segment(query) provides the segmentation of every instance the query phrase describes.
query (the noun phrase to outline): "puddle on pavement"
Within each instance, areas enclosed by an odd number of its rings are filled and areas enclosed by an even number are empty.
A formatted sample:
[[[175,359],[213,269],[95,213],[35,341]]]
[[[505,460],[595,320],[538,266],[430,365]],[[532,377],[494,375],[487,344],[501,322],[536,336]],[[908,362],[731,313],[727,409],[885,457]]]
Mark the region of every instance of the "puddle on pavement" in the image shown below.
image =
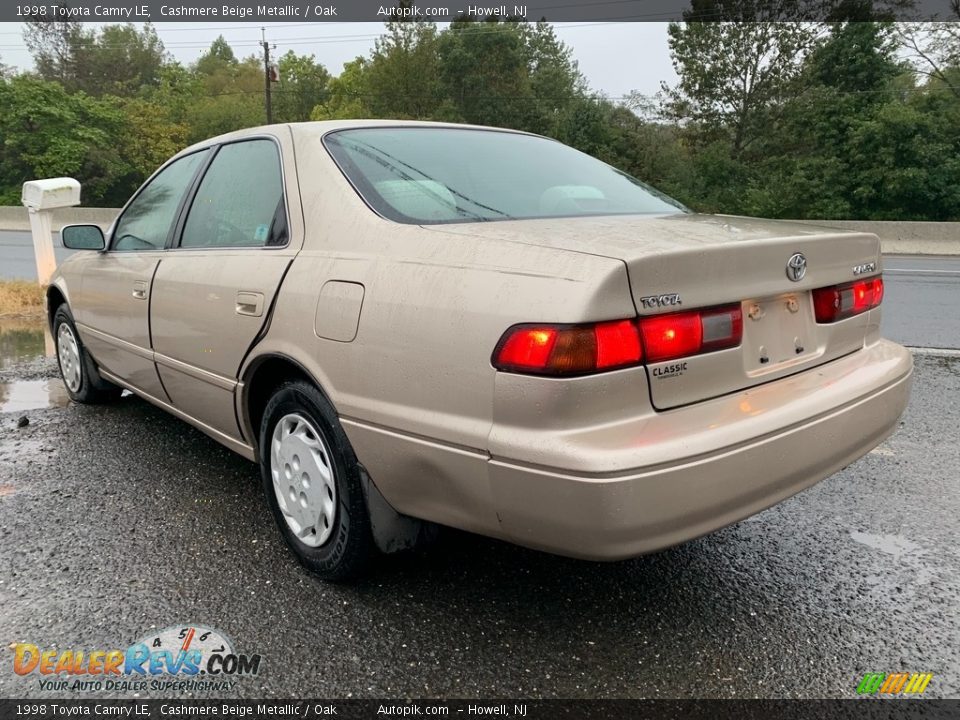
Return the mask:
[[[12,413],[56,407],[66,407],[70,401],[69,396],[61,380],[57,379],[31,381],[17,381],[10,383],[0,383],[0,413]]]
[[[0,369],[53,354],[53,343],[42,319],[33,319],[5,318],[0,320]],[[8,383],[0,383],[0,413],[12,413],[54,407],[65,407],[69,402],[69,397],[60,379],[46,379],[44,380],[18,380]]]
[[[28,361],[40,357],[53,355],[53,343],[43,320],[38,318],[23,319],[13,318],[0,319],[0,369],[18,362]]]
[[[854,541],[892,556],[899,561],[902,556],[915,556],[923,554],[920,546],[900,536],[872,534],[853,531],[849,534]]]

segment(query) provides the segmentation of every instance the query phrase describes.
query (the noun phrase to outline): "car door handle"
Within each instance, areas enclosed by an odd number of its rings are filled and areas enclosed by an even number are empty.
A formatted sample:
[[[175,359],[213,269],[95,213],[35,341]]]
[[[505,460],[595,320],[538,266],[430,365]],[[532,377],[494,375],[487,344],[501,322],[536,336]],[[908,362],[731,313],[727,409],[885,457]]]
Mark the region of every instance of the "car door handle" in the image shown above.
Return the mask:
[[[264,294],[255,292],[238,292],[236,298],[236,314],[245,315],[257,317],[262,316],[263,310]]]
[[[143,281],[135,281],[133,284],[132,296],[137,299],[147,299],[148,286],[147,282]]]

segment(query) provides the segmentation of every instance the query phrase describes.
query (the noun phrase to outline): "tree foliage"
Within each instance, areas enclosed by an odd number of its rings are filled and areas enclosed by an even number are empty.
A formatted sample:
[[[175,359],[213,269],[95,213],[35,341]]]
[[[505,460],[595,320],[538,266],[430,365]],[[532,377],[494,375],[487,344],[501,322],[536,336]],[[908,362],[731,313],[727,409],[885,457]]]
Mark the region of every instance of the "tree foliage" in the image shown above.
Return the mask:
[[[301,56],[289,50],[280,59],[278,63],[280,78],[279,86],[276,90],[273,106],[275,122],[299,122],[309,120],[314,107],[325,102],[328,96],[328,86],[331,79],[329,72],[311,56]]]
[[[789,69],[776,74],[778,91],[763,94],[764,102],[755,104],[754,122],[741,124],[738,112],[708,114],[689,110],[679,136],[696,150],[688,162],[692,171],[676,186],[679,198],[700,209],[765,216],[805,218],[947,219],[960,217],[957,191],[960,143],[959,103],[948,97],[951,89],[933,79],[919,86],[912,68],[898,59],[895,25],[883,21],[836,22],[824,28],[809,28],[804,51],[793,58]],[[684,31],[671,33],[672,49],[680,57],[681,81],[666,102],[668,118],[680,120],[676,97],[683,93],[694,107],[716,107],[716,76],[699,85],[700,70],[727,46],[725,33],[718,27],[709,32],[708,49],[688,43]],[[733,54],[719,66],[734,69],[720,73],[720,77],[747,77],[755,65],[748,54]],[[741,90],[750,85],[729,83]],[[794,47],[789,40],[780,47]]]
[[[71,21],[31,21],[26,23],[25,42],[33,55],[37,73],[44,79],[58,81],[70,92],[80,91],[97,96],[108,94],[129,97],[139,92],[142,88],[156,85],[162,68],[167,59],[164,47],[152,25],[148,23],[138,30],[133,24],[107,25],[97,30],[87,29],[79,23]]]
[[[0,137],[4,138],[0,150],[0,197],[4,204],[18,204],[22,182],[35,177],[70,176],[83,178],[85,199],[89,204],[112,204],[121,200],[113,192],[128,172],[128,166],[120,154],[115,140],[122,134],[123,116],[117,108],[82,93],[68,93],[61,85],[25,76],[19,76],[0,84]]]
[[[904,47],[917,64],[917,71],[945,87],[956,96],[960,97],[960,24],[960,3],[955,0],[954,7],[959,21],[930,23],[902,23],[898,31]]]
[[[733,156],[738,155],[764,133],[772,116],[792,88],[801,70],[803,54],[813,45],[817,30],[809,24],[772,22],[689,22],[683,24],[671,23],[668,30],[673,64],[681,80],[675,88],[664,88],[667,99],[666,110],[674,120],[687,120],[708,139],[728,138]]]
[[[694,0],[684,22],[670,25],[668,36],[678,82],[654,98],[635,95],[611,101],[588,87],[570,51],[548,23],[517,23],[495,17],[460,17],[443,29],[429,22],[389,22],[370,53],[350,61],[334,76],[311,55],[279,54],[280,82],[273,85],[274,120],[288,122],[370,117],[452,121],[515,128],[554,137],[643,179],[698,210],[799,218],[960,219],[960,37],[954,24],[895,24],[879,19],[871,0],[851,0],[837,5],[831,23],[781,22],[802,17],[820,0]],[[265,121],[262,57],[239,57],[221,35],[191,66],[173,61],[151,26],[107,25],[95,30],[73,22],[29,23],[24,35],[34,58],[35,72],[15,74],[0,67],[0,202],[16,202],[24,179],[68,174],[83,180],[85,204],[120,205],[164,159],[188,144]],[[745,22],[707,22],[718,12]]]

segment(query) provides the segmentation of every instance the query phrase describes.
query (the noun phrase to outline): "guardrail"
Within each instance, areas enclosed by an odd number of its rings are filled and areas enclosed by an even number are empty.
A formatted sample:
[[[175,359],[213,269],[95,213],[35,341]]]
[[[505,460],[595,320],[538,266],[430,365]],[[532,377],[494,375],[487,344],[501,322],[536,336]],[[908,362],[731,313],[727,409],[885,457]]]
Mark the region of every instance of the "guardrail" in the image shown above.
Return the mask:
[[[960,255],[960,222],[879,221],[829,220],[803,220],[794,222],[825,227],[876,233],[881,240],[883,253],[889,254]],[[106,229],[119,213],[119,208],[87,208],[77,207],[53,210],[53,230],[58,231],[64,224],[87,223],[97,224]],[[29,231],[30,227],[27,210],[21,206],[0,206],[0,230]]]

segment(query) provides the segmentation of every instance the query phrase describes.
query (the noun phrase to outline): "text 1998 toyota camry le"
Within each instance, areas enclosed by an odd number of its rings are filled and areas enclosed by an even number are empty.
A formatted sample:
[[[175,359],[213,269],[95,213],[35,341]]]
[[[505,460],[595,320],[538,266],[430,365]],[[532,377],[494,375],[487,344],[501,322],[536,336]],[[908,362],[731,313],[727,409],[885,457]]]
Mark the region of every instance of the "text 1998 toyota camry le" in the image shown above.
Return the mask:
[[[891,433],[908,399],[913,364],[906,350],[880,338],[881,256],[877,237],[752,219],[697,215],[622,172],[552,140],[517,132],[430,123],[349,121],[273,126],[226,135],[188,148],[168,162],[133,196],[105,237],[95,225],[63,228],[64,245],[98,252],[76,253],[57,273],[48,293],[49,314],[65,384],[79,403],[115,399],[123,387],[160,406],[260,465],[267,499],[286,542],[308,568],[329,579],[356,574],[374,551],[409,547],[435,522],[578,558],[611,560],[654,551],[713,531],[777,503],[854,461]]]

